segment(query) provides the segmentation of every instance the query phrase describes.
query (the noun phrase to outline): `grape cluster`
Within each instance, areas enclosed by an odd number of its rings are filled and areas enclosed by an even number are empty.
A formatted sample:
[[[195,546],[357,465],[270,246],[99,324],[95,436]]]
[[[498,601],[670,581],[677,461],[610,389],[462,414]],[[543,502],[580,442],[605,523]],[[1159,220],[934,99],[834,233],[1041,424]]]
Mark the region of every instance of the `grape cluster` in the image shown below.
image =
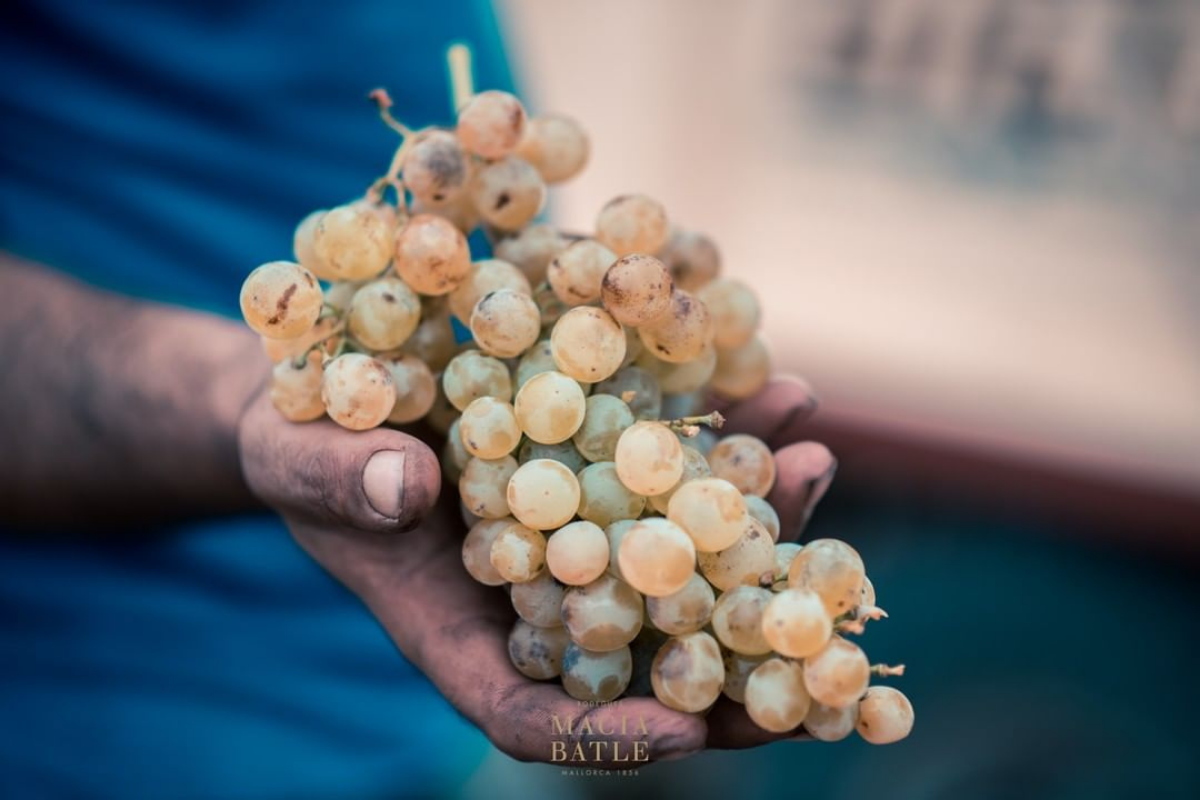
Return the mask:
[[[672,228],[662,204],[640,193],[617,197],[601,208],[590,236],[571,235],[536,221],[549,184],[571,179],[588,161],[589,141],[578,123],[564,116],[528,117],[517,97],[488,90],[461,107],[456,128],[410,131],[391,119],[386,96],[378,96],[385,119],[405,135],[390,168],[359,201],[309,214],[295,230],[295,260],[266,263],[249,274],[241,293],[242,312],[275,363],[269,397],[287,419],[300,422],[326,416],[352,431],[423,420],[445,437],[443,469],[458,486],[468,531],[461,549],[465,569],[479,583],[507,588],[518,617],[507,644],[513,665],[532,680],[560,678],[567,693],[580,700],[606,703],[624,694],[648,695],[681,712],[703,712],[724,693],[769,732],[803,729],[819,740],[838,740],[855,730],[872,743],[896,742],[911,730],[914,710],[902,693],[885,686],[869,686],[870,676],[900,674],[903,667],[873,666],[848,636],[882,615],[859,553],[838,539],[780,544],[779,517],[766,500],[777,474],[768,445],[748,435],[717,436],[721,415],[705,412],[706,398],[748,399],[764,386],[771,366],[759,334],[760,304],[747,285],[721,276],[718,250],[705,235]],[[482,225],[496,257],[472,261],[466,236]]]

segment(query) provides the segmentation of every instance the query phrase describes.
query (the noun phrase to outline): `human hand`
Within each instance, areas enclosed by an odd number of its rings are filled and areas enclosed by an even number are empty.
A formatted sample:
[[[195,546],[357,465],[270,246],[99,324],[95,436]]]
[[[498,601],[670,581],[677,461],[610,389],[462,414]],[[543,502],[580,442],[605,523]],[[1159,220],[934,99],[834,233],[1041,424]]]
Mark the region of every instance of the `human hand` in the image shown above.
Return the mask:
[[[776,738],[755,727],[741,707],[723,698],[707,717],[669,710],[651,698],[627,698],[597,707],[583,706],[554,684],[528,680],[510,664],[506,640],[514,618],[510,603],[495,589],[476,584],[461,564],[461,543],[465,533],[455,491],[445,491],[439,501],[440,470],[436,456],[424,442],[405,432],[384,429],[353,433],[326,421],[297,425],[282,419],[263,393],[251,403],[240,425],[239,441],[244,472],[254,494],[282,514],[297,542],[333,575],[355,592],[382,623],[400,651],[430,678],[448,700],[483,731],[500,750],[523,761],[551,761],[557,742],[572,752],[582,744],[589,768],[631,768],[639,763],[616,760],[634,753],[634,741],[644,741],[645,757],[654,760],[683,757],[706,747],[746,747]],[[794,538],[831,477],[833,463],[823,446],[798,441],[797,427],[815,406],[810,392],[800,383],[782,379],[769,385],[759,396],[729,408],[729,431],[754,434],[778,448],[779,478],[770,499],[779,512],[785,537]],[[566,735],[554,726],[574,719]]]

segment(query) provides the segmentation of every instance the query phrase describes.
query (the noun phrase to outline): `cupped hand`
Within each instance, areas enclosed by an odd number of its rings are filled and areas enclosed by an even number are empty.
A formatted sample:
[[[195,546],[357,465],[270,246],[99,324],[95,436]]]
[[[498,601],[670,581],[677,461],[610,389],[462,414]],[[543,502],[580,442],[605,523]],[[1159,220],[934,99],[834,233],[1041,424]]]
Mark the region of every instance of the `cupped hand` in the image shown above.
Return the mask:
[[[522,761],[549,761],[582,751],[587,760],[566,765],[593,768],[631,768],[635,741],[650,760],[681,758],[707,747],[746,747],[780,738],[763,732],[749,720],[741,706],[722,698],[706,716],[673,711],[651,698],[625,698],[610,704],[589,707],[569,697],[558,684],[528,680],[509,663],[506,641],[515,616],[503,591],[476,583],[462,566],[461,547],[465,532],[455,490],[442,491],[438,459],[427,444],[409,433],[383,428],[362,432],[348,432],[328,420],[296,425],[279,416],[264,392],[249,405],[238,428],[241,460],[250,490],[282,515],[296,541],[329,572],[359,596],[384,627],[400,651],[432,681],[442,694],[502,751]],[[728,407],[726,432],[752,433],[777,448],[778,479],[769,499],[781,516],[781,538],[795,539],[832,476],[834,461],[822,445],[800,441],[799,427],[815,406],[811,392],[797,380],[777,379],[756,397]]]

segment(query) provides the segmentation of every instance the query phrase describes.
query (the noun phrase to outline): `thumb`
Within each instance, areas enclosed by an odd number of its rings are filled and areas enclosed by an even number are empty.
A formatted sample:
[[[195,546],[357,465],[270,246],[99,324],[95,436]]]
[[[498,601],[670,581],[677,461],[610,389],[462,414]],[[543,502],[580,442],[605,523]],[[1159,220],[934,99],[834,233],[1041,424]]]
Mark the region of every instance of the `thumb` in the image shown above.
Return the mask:
[[[440,471],[437,457],[424,443],[405,433],[383,428],[359,432],[347,431],[329,420],[297,424],[284,419],[272,406],[264,391],[248,408],[239,425],[239,441],[243,471],[250,489],[267,504],[293,517],[380,533],[408,530],[416,526],[436,502],[440,489]]]

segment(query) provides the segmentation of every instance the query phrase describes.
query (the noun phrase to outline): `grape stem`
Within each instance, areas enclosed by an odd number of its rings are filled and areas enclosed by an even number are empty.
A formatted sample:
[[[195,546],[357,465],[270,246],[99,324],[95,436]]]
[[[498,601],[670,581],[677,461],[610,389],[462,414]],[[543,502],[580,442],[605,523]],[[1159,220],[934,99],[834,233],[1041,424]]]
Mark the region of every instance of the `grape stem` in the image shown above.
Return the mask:
[[[878,620],[889,617],[887,612],[876,606],[859,606],[834,619],[835,628],[839,631],[861,634],[865,632],[865,621],[870,620]]]
[[[904,664],[893,666],[882,664],[876,664],[871,666],[870,670],[871,674],[882,677],[904,676],[906,668]]]
[[[390,110],[394,103],[386,89],[379,87],[370,92],[368,96],[376,104],[382,121],[404,138],[413,135],[414,131],[402,123],[393,116]]]
[[[456,43],[447,48],[446,55],[451,85],[453,110],[456,115],[470,100],[474,94],[472,55],[470,48],[465,43]]]
[[[311,353],[316,350],[323,347],[324,344],[334,338],[342,335],[344,328],[344,323],[339,323],[326,335],[315,341],[300,355],[293,360],[293,365],[298,369],[302,368]]]
[[[672,420],[659,420],[673,430],[688,438],[695,437],[699,432],[701,424],[714,429],[720,429],[726,421],[719,411],[714,411],[707,415],[699,416],[687,416]]]

